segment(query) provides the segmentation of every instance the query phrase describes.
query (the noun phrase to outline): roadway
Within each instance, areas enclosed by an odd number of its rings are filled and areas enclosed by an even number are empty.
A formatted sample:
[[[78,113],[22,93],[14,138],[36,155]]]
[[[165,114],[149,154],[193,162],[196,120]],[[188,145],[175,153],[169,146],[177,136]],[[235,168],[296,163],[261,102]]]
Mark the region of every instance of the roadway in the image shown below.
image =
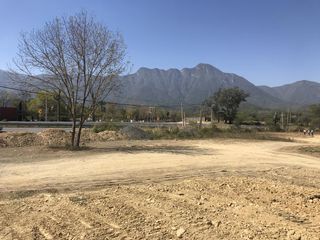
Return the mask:
[[[19,121],[8,121],[4,122],[0,122],[0,129],[2,126],[2,131],[9,132],[34,132],[36,133],[41,131],[45,129],[52,128],[62,129],[68,131],[70,131],[72,126],[72,122],[47,122],[43,121],[39,122]],[[122,126],[122,127],[130,125],[140,127],[159,127],[178,126],[182,124],[181,122],[113,122],[115,125]],[[97,124],[103,124],[100,122],[85,122],[84,127],[88,128],[92,127]]]

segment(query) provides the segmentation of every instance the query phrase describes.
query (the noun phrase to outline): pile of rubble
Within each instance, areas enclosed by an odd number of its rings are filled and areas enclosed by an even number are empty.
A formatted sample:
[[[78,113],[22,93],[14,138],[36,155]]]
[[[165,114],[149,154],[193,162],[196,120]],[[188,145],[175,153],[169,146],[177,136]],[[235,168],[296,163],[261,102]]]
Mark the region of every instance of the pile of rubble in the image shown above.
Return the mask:
[[[68,145],[71,139],[71,133],[67,131],[60,129],[47,129],[37,133],[9,133],[4,132],[0,133],[0,147],[16,147],[39,146],[43,145],[46,146],[64,146]],[[110,131],[108,130],[97,133],[94,132],[90,129],[83,129],[81,136],[81,142],[83,143],[103,141],[111,141],[127,139],[127,140],[134,139],[149,139],[148,134],[143,130],[139,128],[129,126],[124,128],[119,131]]]

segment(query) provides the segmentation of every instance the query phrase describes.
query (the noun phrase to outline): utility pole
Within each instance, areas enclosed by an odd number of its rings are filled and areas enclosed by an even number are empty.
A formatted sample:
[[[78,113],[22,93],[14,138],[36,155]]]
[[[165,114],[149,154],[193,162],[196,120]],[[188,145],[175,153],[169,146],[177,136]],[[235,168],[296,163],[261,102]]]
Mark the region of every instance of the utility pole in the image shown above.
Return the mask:
[[[289,130],[289,109],[287,112],[287,125],[286,128],[288,132]]]
[[[184,118],[183,105],[181,101],[181,116],[182,126],[184,126]]]
[[[284,119],[283,112],[281,112],[281,129],[284,129]]]
[[[200,116],[199,127],[201,130],[202,126],[202,106],[200,106]]]
[[[211,116],[210,114],[211,122],[212,127],[213,125],[213,105],[211,105],[210,112]]]
[[[45,96],[45,120],[47,123],[48,119],[48,99],[46,94]]]
[[[60,122],[61,118],[61,107],[60,109],[61,105],[60,103],[61,99],[61,90],[59,90],[57,102],[58,102],[57,105],[57,121]]]
[[[292,113],[293,112],[289,111],[289,123],[291,126],[292,118]]]

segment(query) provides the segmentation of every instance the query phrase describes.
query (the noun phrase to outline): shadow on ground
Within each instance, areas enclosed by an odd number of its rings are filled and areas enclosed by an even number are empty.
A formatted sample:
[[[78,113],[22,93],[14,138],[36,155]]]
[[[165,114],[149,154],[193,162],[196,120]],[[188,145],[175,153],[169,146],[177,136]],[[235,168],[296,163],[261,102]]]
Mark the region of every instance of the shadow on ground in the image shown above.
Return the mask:
[[[123,153],[127,154],[148,153],[177,154],[193,156],[208,155],[214,154],[213,150],[193,146],[175,145],[151,144],[150,145],[146,144],[125,144],[121,145],[117,144],[102,144],[97,146],[83,146],[76,150],[72,150],[66,147],[57,146],[43,147],[33,147],[11,148],[3,148],[0,154],[0,164],[15,163],[13,164],[25,163],[38,162],[52,160],[58,160],[62,158],[73,158],[82,157],[87,155],[102,154]]]
[[[212,150],[197,147],[185,146],[179,146],[159,145],[130,145],[126,146],[114,146],[94,147],[88,146],[82,147],[78,150],[72,152],[77,152],[77,151],[81,152],[94,153],[120,153],[118,152],[127,153],[133,153],[131,154],[143,152],[150,153],[170,153],[174,154],[193,155],[197,156],[200,155],[208,155],[212,154]],[[50,149],[62,150],[66,151],[66,149],[64,148],[58,147],[50,147]]]

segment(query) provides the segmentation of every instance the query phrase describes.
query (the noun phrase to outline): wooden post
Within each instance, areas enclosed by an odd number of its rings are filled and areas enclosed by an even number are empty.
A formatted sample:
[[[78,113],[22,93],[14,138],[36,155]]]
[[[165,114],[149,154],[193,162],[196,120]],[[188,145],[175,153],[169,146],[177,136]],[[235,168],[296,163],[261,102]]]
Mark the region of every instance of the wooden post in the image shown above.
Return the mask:
[[[46,94],[45,99],[45,121],[48,121],[48,99]]]
[[[57,121],[60,122],[61,118],[61,102],[60,104],[61,100],[61,90],[59,90],[58,96],[57,111]]]
[[[200,116],[199,127],[201,130],[202,126],[202,105],[200,108]]]
[[[287,123],[286,126],[287,124],[286,128],[288,132],[289,130],[289,111],[288,109],[287,116]]]
[[[181,101],[181,116],[182,126],[184,126],[184,119],[183,106]]]

